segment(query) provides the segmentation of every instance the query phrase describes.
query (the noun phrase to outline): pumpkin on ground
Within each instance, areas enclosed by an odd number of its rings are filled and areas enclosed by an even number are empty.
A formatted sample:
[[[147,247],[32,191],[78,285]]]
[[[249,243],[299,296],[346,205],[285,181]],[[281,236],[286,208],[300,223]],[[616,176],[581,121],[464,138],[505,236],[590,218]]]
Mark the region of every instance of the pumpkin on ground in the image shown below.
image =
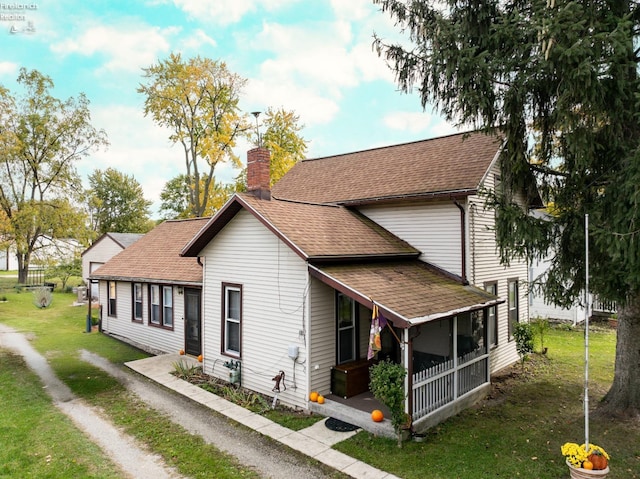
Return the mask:
[[[319,394],[317,397],[317,403],[320,404],[324,404],[325,400],[324,396],[323,396]]]
[[[377,410],[372,411],[371,416],[372,420],[375,422],[379,422],[383,421],[384,417],[382,411],[375,409]]]
[[[317,402],[318,396],[319,396],[318,392],[314,391],[312,391],[309,396],[310,401],[313,402]]]
[[[608,462],[607,458],[602,454],[596,452],[588,455],[588,461],[592,463],[594,470],[603,470],[607,468]]]
[[[201,353],[197,358],[198,361],[201,362],[203,361],[203,356]]]
[[[185,353],[185,352],[182,348],[179,352],[180,355],[184,355]]]

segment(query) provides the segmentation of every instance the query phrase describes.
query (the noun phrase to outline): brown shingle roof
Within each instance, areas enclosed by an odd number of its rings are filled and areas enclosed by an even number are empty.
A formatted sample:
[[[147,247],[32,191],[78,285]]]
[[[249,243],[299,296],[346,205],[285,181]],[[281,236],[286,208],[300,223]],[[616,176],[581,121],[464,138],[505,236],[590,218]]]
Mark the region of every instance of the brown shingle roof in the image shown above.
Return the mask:
[[[466,311],[477,310],[503,301],[480,289],[472,286],[466,286],[440,272],[435,268],[419,260],[403,262],[310,266],[311,273],[336,289],[347,288],[364,302],[369,298],[376,302],[396,325],[404,327],[454,315]]]
[[[501,147],[498,138],[476,132],[461,134],[329,157],[300,161],[273,188],[272,193],[275,198],[318,203],[343,203],[411,196],[452,193],[467,194],[475,192]]]
[[[202,269],[195,258],[180,257],[180,252],[184,245],[196,235],[209,219],[205,218],[185,220],[169,220],[159,225],[130,246],[122,251],[92,273],[91,277],[95,279],[109,279],[153,281],[172,283],[202,284]]]
[[[182,252],[186,255],[197,255],[200,251],[241,208],[245,208],[277,235],[304,259],[368,258],[377,257],[416,257],[420,252],[362,215],[343,207],[327,205],[320,205],[274,200],[261,200],[250,194],[238,194],[202,231]]]

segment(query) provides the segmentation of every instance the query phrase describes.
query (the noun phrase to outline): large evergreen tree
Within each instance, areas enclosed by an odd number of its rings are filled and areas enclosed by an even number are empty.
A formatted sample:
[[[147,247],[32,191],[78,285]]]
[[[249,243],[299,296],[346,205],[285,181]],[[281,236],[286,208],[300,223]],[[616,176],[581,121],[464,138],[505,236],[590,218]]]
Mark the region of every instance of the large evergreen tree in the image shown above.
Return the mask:
[[[638,59],[637,45],[640,10],[637,2],[626,0],[455,0],[435,1],[413,0],[374,0],[409,38],[406,44],[390,44],[376,36],[374,45],[396,73],[399,86],[407,93],[417,87],[423,106],[432,104],[451,121],[503,134],[506,144],[501,158],[502,182],[518,191],[535,176],[544,199],[552,205],[550,221],[532,218],[507,196],[488,198],[499,210],[496,234],[503,263],[515,257],[540,258],[551,252],[553,265],[542,283],[546,297],[564,306],[580,298],[585,287],[584,216],[590,214],[590,287],[600,298],[618,301],[619,321],[614,381],[602,407],[605,412],[634,415],[640,414],[640,225],[640,139]]]

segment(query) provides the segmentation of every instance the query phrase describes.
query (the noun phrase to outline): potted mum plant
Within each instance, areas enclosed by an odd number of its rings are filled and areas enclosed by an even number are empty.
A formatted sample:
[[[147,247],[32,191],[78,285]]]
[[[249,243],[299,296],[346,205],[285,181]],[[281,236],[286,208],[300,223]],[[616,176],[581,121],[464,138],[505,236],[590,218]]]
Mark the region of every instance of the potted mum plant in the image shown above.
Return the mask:
[[[608,464],[610,457],[603,448],[593,444],[589,444],[589,449],[586,451],[585,444],[579,445],[575,443],[565,443],[561,448],[562,453],[570,470],[570,478],[577,479],[605,478],[609,472]]]

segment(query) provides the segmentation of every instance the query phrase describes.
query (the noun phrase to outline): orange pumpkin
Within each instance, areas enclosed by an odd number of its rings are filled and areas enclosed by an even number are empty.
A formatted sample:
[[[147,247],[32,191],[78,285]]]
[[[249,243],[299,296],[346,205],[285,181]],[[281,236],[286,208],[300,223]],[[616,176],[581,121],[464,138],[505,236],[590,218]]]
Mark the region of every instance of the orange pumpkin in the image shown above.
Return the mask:
[[[607,458],[603,455],[597,452],[589,455],[587,460],[592,463],[594,470],[602,470],[607,468],[608,462]]]
[[[375,410],[371,412],[371,417],[374,422],[382,422],[384,418],[383,412],[379,410]]]
[[[203,361],[203,356],[201,353],[197,358],[198,361],[201,362]]]
[[[320,404],[324,404],[325,400],[324,396],[323,396],[319,394],[317,397],[317,403]]]
[[[185,352],[182,348],[179,352],[180,355],[184,355],[185,353]]]
[[[594,466],[592,462],[588,460],[585,460],[582,465],[582,468],[588,470],[593,470],[594,468]]]
[[[309,396],[310,401],[313,402],[317,402],[318,396],[319,396],[318,392],[314,391],[312,391]]]

